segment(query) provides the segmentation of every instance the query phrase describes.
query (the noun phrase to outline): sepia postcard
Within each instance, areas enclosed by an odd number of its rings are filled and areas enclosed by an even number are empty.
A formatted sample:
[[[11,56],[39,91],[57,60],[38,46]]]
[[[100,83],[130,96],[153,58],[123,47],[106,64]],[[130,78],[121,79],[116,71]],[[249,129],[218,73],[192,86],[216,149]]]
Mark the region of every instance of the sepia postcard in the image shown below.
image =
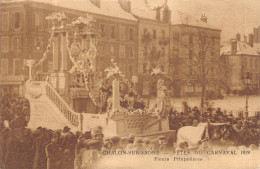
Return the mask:
[[[0,152],[0,169],[173,169],[260,169],[260,0],[0,0]]]

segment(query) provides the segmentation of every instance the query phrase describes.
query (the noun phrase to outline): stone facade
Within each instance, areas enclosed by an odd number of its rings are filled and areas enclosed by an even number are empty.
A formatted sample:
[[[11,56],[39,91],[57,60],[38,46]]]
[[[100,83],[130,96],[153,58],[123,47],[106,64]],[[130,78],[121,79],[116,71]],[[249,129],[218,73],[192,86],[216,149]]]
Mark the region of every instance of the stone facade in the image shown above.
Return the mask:
[[[230,43],[225,45],[221,50],[221,54],[226,61],[227,63],[228,61],[231,66],[231,72],[230,76],[229,81],[231,87],[231,91],[235,92],[238,94],[239,91],[243,91],[246,89],[246,85],[245,78],[247,73],[249,73],[251,78],[250,89],[253,95],[259,93],[260,83],[260,54],[258,50],[257,46],[251,46],[245,41],[241,41],[240,36],[237,35],[237,39],[232,39]]]
[[[214,42],[214,51],[210,49],[207,52],[206,56],[210,57],[212,51],[216,57],[220,55],[220,35],[221,31],[217,28],[213,29],[186,24],[179,24],[177,25],[171,25],[170,38],[170,57],[169,62],[170,66],[169,75],[174,78],[174,90],[173,94],[175,97],[188,96],[200,96],[201,92],[201,87],[199,83],[193,82],[180,82],[184,79],[178,79],[178,73],[179,69],[182,69],[176,60],[184,59],[188,59],[194,57],[192,52],[192,48],[197,47],[199,42],[196,38],[200,32],[206,31],[210,39],[212,38]],[[196,76],[190,68],[192,68],[188,66],[186,66],[184,71],[191,76]],[[217,86],[209,84],[206,90],[215,91]]]
[[[104,69],[109,66],[111,58],[115,58],[118,63],[120,69],[126,76],[130,80],[135,79],[135,86],[140,94],[146,96],[150,95],[152,90],[150,74],[153,67],[158,67],[170,76],[175,73],[176,66],[174,59],[180,57],[187,57],[187,54],[180,42],[189,41],[190,33],[194,30],[206,29],[212,32],[218,41],[220,37],[220,31],[216,28],[207,24],[204,17],[204,21],[199,21],[185,14],[173,11],[166,5],[155,10],[150,9],[144,1],[134,2],[130,3],[126,0],[114,1],[110,3],[108,1],[96,0],[86,1],[86,7],[76,3],[72,6],[68,2],[61,3],[57,2],[52,4],[31,0],[33,1],[6,2],[0,4],[2,20],[7,22],[1,22],[1,36],[3,44],[1,51],[2,58],[18,58],[13,64],[5,59],[1,59],[2,71],[3,75],[8,72],[12,73],[19,69],[22,77],[27,76],[28,68],[22,64],[25,59],[32,59],[39,60],[42,56],[46,48],[50,34],[50,29],[53,24],[44,18],[54,12],[60,11],[65,13],[68,17],[70,22],[74,20],[79,16],[85,16],[87,13],[93,15],[97,22],[96,26],[100,33],[97,60],[97,70],[101,76]],[[53,58],[49,57],[44,63],[33,70],[35,75],[37,71],[38,77],[33,77],[40,81],[50,73],[54,73],[53,68]],[[85,91],[81,75],[72,75],[68,85],[71,91],[78,90],[70,93],[76,93],[80,90]],[[181,91],[174,96],[177,96],[194,95],[200,94],[194,90],[186,91],[187,86],[170,84],[174,89],[174,91]],[[150,41],[149,45],[145,45],[143,41],[145,35],[149,34]],[[76,95],[72,95],[69,101],[80,97]],[[123,85],[120,87],[127,91],[127,87]],[[68,70],[72,64],[67,62]],[[6,81],[0,84],[12,84]],[[15,45],[15,52],[10,52]],[[18,62],[24,66],[17,66]],[[189,23],[185,18],[191,19]],[[6,24],[11,28],[6,29]],[[11,64],[12,68],[6,68]],[[120,16],[115,14],[120,12]],[[20,10],[20,14],[16,12]],[[20,23],[16,21],[20,19]],[[15,41],[18,44],[14,45]],[[26,79],[23,79],[20,84]],[[152,60],[155,59],[156,63]]]

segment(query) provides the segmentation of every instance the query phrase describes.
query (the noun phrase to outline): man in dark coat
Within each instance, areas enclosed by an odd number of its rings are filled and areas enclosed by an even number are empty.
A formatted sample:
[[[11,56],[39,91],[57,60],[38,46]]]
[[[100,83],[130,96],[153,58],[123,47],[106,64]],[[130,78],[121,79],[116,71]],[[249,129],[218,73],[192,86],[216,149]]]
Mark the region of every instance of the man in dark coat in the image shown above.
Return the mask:
[[[80,169],[80,168],[82,161],[80,152],[85,146],[84,144],[85,138],[84,136],[80,136],[77,141],[75,148],[75,154],[74,165],[74,169]]]
[[[47,169],[59,169],[61,168],[62,160],[61,162],[61,157],[62,153],[60,145],[58,143],[58,137],[55,133],[52,137],[52,139],[51,143],[48,144],[45,149],[47,160]]]

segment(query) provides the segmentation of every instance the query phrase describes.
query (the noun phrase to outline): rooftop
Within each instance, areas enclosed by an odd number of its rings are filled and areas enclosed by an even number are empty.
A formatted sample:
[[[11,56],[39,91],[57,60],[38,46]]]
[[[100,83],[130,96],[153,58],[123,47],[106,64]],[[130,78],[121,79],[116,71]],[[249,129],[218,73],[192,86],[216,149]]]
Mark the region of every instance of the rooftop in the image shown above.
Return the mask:
[[[89,0],[5,0],[0,3],[6,3],[23,2],[28,1],[32,2],[36,2],[50,4],[56,6],[72,9],[78,10],[80,11],[84,11],[96,14],[108,16],[113,17],[130,20],[136,21],[136,18],[131,14],[123,10],[118,2],[118,0],[101,0],[100,4],[100,8],[96,6]]]
[[[177,25],[182,24],[192,26],[207,28],[212,29],[221,30],[221,29],[202,21],[199,19],[195,18],[187,13],[180,11],[173,6],[170,6],[168,5],[171,11],[171,25]],[[156,10],[152,9],[146,4],[145,0],[132,0],[132,13],[137,16],[143,18],[145,18],[155,20],[156,18]],[[161,10],[161,17],[163,14],[163,8],[167,7],[165,5]]]
[[[172,9],[171,22],[172,25],[177,25],[182,24],[190,26],[200,27],[205,28],[218,30],[222,30],[214,26],[202,21],[199,19],[197,19],[192,16],[188,14],[183,12],[176,9]]]
[[[237,41],[237,53],[235,54],[240,55],[259,55],[260,57],[260,44],[255,44],[255,42],[252,48],[249,44],[248,44],[242,41]],[[230,55],[231,53],[231,43],[229,42],[230,43],[226,43],[221,49],[221,50],[220,54],[223,55]]]
[[[131,13],[127,12],[122,8],[117,0],[100,0],[100,8],[96,6],[89,0],[2,0],[1,3],[6,2],[6,3],[19,2],[27,1],[44,3],[51,4],[55,6],[58,6],[77,10],[84,11],[101,15],[109,16],[124,19],[136,21],[137,20],[134,16],[147,19],[156,20],[156,10],[149,7],[145,0],[131,0]],[[171,25],[177,25],[182,24],[192,26],[207,28],[211,29],[220,30],[220,29],[214,26],[202,21],[198,17],[198,19],[188,14],[178,10],[176,7],[167,5],[171,11]],[[166,5],[161,8],[161,18],[163,14],[163,9]]]

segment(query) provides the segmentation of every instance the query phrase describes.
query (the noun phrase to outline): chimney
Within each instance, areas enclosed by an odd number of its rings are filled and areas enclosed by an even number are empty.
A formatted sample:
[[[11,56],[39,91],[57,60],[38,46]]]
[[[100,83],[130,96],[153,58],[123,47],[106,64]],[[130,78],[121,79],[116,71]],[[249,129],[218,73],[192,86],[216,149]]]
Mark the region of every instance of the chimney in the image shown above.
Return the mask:
[[[235,39],[231,39],[231,54],[236,54],[237,52],[237,40]]]
[[[241,36],[238,32],[236,35],[236,39],[237,41],[241,41]]]
[[[249,34],[249,39],[248,43],[252,48],[254,44],[254,36],[251,32],[251,34]]]
[[[126,10],[125,11],[130,13],[131,11],[131,1],[129,0],[118,0],[119,3],[122,9]]]
[[[100,0],[90,0],[96,7],[100,8]]]
[[[156,20],[160,20],[161,16],[160,15],[161,12],[159,6],[156,10]]]
[[[170,23],[171,23],[171,11],[168,6],[169,5],[166,5],[163,12],[163,21]]]
[[[247,37],[248,36],[244,35],[244,43],[248,44],[247,43]]]
[[[207,18],[205,14],[202,14],[201,19],[201,21],[205,22],[206,24],[207,22]]]

